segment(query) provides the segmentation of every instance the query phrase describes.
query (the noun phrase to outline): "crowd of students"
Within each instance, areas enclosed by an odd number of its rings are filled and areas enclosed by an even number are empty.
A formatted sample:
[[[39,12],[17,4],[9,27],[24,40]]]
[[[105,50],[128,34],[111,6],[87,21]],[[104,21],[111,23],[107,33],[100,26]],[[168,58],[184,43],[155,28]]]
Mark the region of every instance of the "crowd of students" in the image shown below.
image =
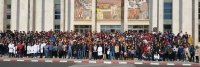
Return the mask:
[[[10,58],[49,58],[72,59],[88,59],[93,60],[91,59],[98,60],[135,60],[135,58],[138,58],[138,60],[153,61],[180,61],[195,62],[199,63],[200,50],[198,46],[194,46],[192,43],[193,39],[187,32],[183,33],[182,32],[182,31],[176,35],[169,31],[164,33],[158,32],[139,32],[141,33],[129,31],[121,32],[108,32],[110,33],[102,32],[86,32],[84,33],[71,31],[65,32],[59,32],[47,31],[49,32],[41,31],[42,32],[34,31],[36,32],[31,31],[27,32],[21,31],[14,30],[16,31],[4,32],[0,31],[0,56],[3,55],[7,56],[7,53]]]

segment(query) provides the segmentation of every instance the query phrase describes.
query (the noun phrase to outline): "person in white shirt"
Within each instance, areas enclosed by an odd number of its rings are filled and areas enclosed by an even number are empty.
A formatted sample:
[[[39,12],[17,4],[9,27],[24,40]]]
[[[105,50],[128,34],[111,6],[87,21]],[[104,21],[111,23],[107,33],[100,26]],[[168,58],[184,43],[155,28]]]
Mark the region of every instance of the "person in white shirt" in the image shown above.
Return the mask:
[[[103,56],[102,52],[103,50],[101,45],[99,45],[97,49],[98,53],[99,60],[102,59],[102,54]]]
[[[27,55],[30,59],[31,53],[31,51],[32,49],[30,44],[28,44],[27,49]]]
[[[13,52],[14,58],[17,58],[17,44],[18,43],[14,44]]]
[[[34,45],[31,44],[31,46],[30,51],[31,49],[30,53],[31,57],[33,57],[34,51]]]
[[[40,56],[40,58],[44,58],[43,57],[44,53],[43,55],[44,50],[43,49],[45,45],[46,47],[46,44],[44,40],[43,42],[39,44],[39,51],[38,52]]]
[[[160,58],[160,56],[156,51],[154,55],[154,60],[157,60],[157,62]]]
[[[40,43],[35,43],[33,47],[33,52],[34,56],[33,54],[34,58],[37,58],[37,54],[39,49],[39,45],[38,44]]]
[[[8,46],[9,50],[9,58],[14,56],[13,55],[14,50],[12,49],[14,49],[14,45],[12,41]]]

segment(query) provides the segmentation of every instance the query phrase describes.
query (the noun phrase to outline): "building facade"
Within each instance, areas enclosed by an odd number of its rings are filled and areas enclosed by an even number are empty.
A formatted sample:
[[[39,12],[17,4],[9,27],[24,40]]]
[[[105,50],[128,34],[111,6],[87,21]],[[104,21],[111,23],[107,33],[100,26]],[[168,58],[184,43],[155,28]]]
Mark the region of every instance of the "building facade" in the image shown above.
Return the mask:
[[[148,31],[152,31],[156,32],[161,31],[161,32],[170,31],[174,32],[175,35],[181,31],[184,33],[186,32],[194,37],[194,44],[198,44],[200,39],[200,29],[199,25],[200,25],[199,21],[200,17],[200,0],[0,0],[0,30],[9,30],[14,31],[12,30],[25,31],[48,31],[51,29],[55,31],[69,31],[71,30],[79,32],[92,31],[96,31],[98,32],[103,31],[108,32],[131,31],[139,32]]]

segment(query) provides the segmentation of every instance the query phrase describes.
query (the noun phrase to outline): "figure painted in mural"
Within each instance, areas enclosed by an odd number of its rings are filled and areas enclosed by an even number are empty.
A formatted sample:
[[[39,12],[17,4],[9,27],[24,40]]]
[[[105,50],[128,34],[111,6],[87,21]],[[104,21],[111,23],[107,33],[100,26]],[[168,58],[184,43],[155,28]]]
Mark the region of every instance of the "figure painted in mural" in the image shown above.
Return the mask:
[[[96,7],[97,11],[97,20],[106,19],[111,19],[109,20],[117,19],[121,19],[121,11],[122,5],[121,7],[122,1],[123,0],[97,0],[97,9]]]
[[[91,19],[92,13],[92,0],[75,0],[75,19],[77,20],[81,20],[82,19],[87,20]]]
[[[148,10],[148,2],[150,1],[146,0],[129,0],[128,11],[129,15],[128,13],[128,19],[149,19]]]

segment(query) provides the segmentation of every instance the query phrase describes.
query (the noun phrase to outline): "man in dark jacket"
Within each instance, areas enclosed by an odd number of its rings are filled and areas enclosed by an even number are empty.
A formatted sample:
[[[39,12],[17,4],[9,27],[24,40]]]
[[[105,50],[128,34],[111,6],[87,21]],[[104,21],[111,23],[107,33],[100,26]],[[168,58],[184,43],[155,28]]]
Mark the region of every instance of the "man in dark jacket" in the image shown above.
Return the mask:
[[[0,43],[0,57],[2,57],[3,49],[4,49],[3,44],[4,43]]]

